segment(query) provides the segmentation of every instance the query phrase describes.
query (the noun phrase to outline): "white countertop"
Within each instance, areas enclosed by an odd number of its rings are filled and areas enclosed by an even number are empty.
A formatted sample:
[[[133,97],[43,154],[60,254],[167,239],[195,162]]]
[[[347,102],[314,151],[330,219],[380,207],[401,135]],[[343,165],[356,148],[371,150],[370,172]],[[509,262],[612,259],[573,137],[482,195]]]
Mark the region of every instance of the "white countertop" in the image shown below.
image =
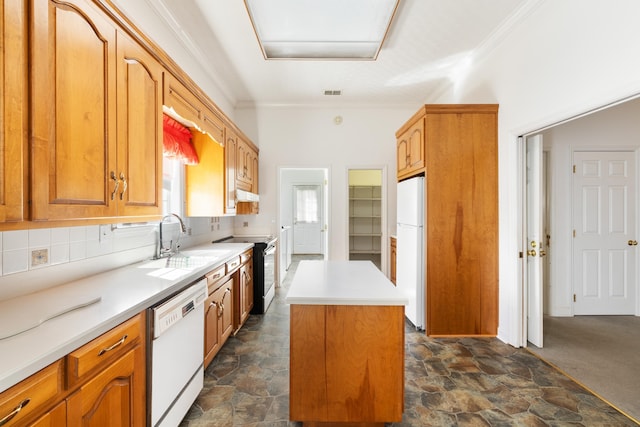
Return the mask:
[[[386,278],[382,272],[376,268],[374,264],[369,261],[300,261],[285,301],[289,304],[334,305],[404,305],[408,304],[408,298]]]
[[[202,245],[181,251],[179,256],[149,261],[144,261],[31,294],[0,301],[0,337],[7,337],[0,340],[0,392],[10,387],[133,316],[181,290],[213,269],[252,247],[252,243],[221,243]],[[60,312],[86,303],[90,304],[55,317]],[[14,334],[32,325],[30,330]],[[53,317],[40,324],[44,318]]]

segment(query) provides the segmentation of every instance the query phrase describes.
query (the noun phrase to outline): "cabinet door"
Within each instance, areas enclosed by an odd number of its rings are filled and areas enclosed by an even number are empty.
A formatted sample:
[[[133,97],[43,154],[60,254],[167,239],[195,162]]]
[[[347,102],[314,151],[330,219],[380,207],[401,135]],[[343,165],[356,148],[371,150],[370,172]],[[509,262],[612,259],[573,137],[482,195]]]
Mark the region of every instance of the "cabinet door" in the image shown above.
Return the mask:
[[[204,364],[205,368],[210,364],[221,345],[219,330],[219,318],[218,314],[219,308],[217,300],[217,295],[214,293],[209,296],[205,302],[205,318],[204,357]]]
[[[238,328],[243,325],[249,316],[251,308],[253,307],[253,268],[252,259],[248,263],[243,265],[239,272],[239,321]]]
[[[425,166],[425,159],[424,118],[420,118],[417,122],[410,127],[397,138],[397,174],[399,180],[419,173],[423,171]]]
[[[116,177],[119,183],[119,188],[116,194],[119,216],[161,216],[162,178],[162,84],[163,70],[159,63],[153,58],[138,44],[119,32],[117,52],[118,62],[118,149]]]
[[[56,427],[65,426],[67,420],[66,401],[62,401],[53,408],[43,415],[30,425],[30,427]]]
[[[252,174],[252,189],[251,191],[256,194],[259,194],[259,189],[258,185],[259,179],[259,153],[254,151],[253,153],[252,160],[252,168],[251,166]]]
[[[70,396],[67,401],[67,425],[80,427],[99,426],[121,427],[130,426],[144,426],[146,421],[145,364],[143,348],[139,346],[116,361]]]
[[[183,118],[198,124],[201,118],[203,106],[199,100],[180,82],[171,74],[166,73],[164,88],[164,94],[163,101],[164,105],[170,107]]]
[[[27,190],[27,145],[25,136],[27,129],[27,72],[26,51],[27,41],[25,5],[22,0],[0,0],[0,29],[2,27],[0,47],[0,83],[2,90],[0,98],[0,222],[17,221],[24,219],[24,212],[25,206],[24,201]]]
[[[233,292],[235,280],[231,278],[216,292],[219,292],[219,303],[221,307],[219,311],[219,315],[221,342],[224,343],[233,331]]]
[[[31,95],[36,102],[31,103],[31,146],[32,150],[31,179],[32,203],[31,217],[35,220],[110,217],[116,214],[115,188],[116,154],[116,27],[90,3],[79,0],[61,2],[54,0],[31,0]]]
[[[230,129],[226,127],[225,134],[225,138],[226,138],[224,150],[225,150],[225,214],[236,214],[236,158],[238,141],[234,132]]]
[[[251,191],[251,184],[249,176],[250,173],[249,168],[251,164],[249,148],[247,144],[240,138],[237,139],[236,157],[236,187],[246,191]]]

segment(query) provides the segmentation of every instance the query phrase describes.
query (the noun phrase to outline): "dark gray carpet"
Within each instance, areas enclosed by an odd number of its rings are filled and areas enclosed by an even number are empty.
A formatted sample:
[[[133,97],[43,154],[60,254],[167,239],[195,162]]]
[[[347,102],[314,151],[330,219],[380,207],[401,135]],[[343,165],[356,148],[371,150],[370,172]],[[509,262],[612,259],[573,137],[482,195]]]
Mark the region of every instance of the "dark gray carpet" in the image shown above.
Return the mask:
[[[595,316],[551,317],[547,316],[544,320],[544,336],[543,349],[530,345],[529,350],[554,365],[604,399],[636,420],[640,420],[640,317],[630,316]]]

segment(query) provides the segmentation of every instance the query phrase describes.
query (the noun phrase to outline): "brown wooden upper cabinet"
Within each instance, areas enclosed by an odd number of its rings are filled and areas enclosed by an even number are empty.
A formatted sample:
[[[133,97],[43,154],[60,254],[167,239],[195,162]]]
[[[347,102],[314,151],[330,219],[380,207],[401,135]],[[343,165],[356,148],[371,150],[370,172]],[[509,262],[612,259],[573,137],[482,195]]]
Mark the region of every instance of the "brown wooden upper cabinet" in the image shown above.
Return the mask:
[[[424,171],[425,165],[424,126],[424,116],[413,116],[407,123],[396,132],[397,144],[397,177],[399,181],[405,178],[419,174]]]
[[[141,47],[132,41],[90,1],[76,0],[62,3],[52,0],[32,0],[30,26],[32,30],[31,61],[31,140],[32,152],[31,175],[31,220],[52,220],[118,217],[126,216],[128,221],[144,221],[161,215],[162,80],[163,68]]]
[[[2,90],[0,98],[0,222],[19,222],[25,219],[28,174],[27,163],[27,140],[25,136],[28,124],[27,119],[27,55],[26,6],[24,0],[0,0],[0,38],[0,83]]]
[[[164,94],[163,101],[164,105],[171,108],[183,118],[196,124],[200,123],[204,108],[202,102],[173,75],[168,72],[165,77],[164,88]]]
[[[225,147],[225,214],[236,214],[236,166],[238,139],[233,129],[227,128],[225,135],[226,140]]]
[[[220,164],[217,158],[205,158],[196,166],[187,166],[187,216],[211,216],[257,213],[257,208],[252,204],[243,203],[239,212],[237,208],[236,192],[237,188],[258,194],[258,152],[254,145],[239,135],[234,126],[226,122],[214,112],[208,108],[186,87],[174,75],[166,74],[164,92],[164,105],[173,108],[178,115],[195,124],[202,130],[206,132],[216,141],[224,144],[224,159],[222,171],[216,169]],[[210,153],[217,150],[200,151],[207,145],[199,143],[196,149],[199,156],[206,152]],[[224,177],[221,186],[218,177],[221,173]]]
[[[236,160],[236,182],[237,188],[250,192],[258,194],[258,151],[251,145],[240,137],[238,140]]]

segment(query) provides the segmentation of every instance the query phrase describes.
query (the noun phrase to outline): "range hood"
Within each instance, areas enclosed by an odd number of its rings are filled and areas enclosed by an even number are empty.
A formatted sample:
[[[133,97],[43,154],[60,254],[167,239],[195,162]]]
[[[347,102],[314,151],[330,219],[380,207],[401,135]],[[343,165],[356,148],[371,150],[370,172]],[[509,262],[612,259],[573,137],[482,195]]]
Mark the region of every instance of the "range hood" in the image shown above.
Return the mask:
[[[259,195],[254,193],[239,189],[236,189],[236,201],[239,202],[259,202]]]

